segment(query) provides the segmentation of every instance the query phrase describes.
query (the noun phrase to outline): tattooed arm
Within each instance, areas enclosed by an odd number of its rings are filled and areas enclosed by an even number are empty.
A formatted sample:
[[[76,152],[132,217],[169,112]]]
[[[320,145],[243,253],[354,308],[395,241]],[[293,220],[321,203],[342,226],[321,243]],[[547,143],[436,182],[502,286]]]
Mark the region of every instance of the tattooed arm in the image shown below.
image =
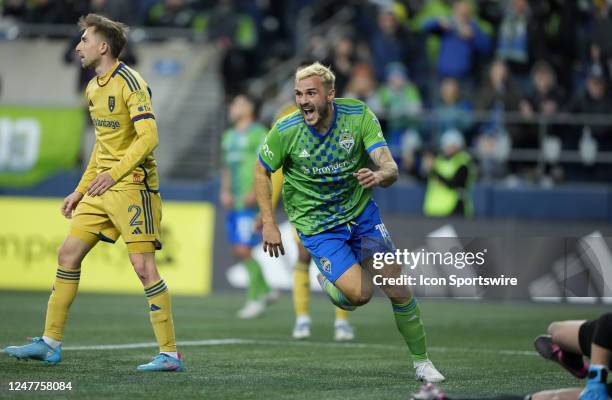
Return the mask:
[[[375,186],[388,187],[396,181],[398,177],[398,168],[387,146],[382,146],[375,149],[370,153],[370,157],[374,163],[379,168],[375,172],[367,168],[363,168],[354,173],[353,174],[364,188],[370,188]]]

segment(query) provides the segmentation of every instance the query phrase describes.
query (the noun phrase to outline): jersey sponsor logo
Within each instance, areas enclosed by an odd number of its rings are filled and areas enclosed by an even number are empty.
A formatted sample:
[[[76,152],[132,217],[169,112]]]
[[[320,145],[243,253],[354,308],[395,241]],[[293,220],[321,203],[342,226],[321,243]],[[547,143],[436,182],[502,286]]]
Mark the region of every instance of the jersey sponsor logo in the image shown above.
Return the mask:
[[[142,175],[135,173],[133,175],[133,183],[141,183],[142,181]]]
[[[325,257],[321,257],[320,260],[321,267],[322,267],[325,272],[330,273],[331,271],[332,264],[330,260],[329,259]]]
[[[306,149],[303,149],[299,155],[300,158],[308,158],[310,155]]]
[[[312,173],[316,175],[324,174],[328,174],[335,173],[349,166],[350,165],[349,161],[342,161],[344,162],[339,162],[335,163],[322,167],[317,167],[313,166],[312,169]]]
[[[115,129],[118,129],[121,125],[119,121],[110,120],[106,120],[95,118],[93,118],[92,121],[94,125],[95,126],[99,127],[103,127]]]
[[[383,132],[382,131],[378,133],[377,136],[381,138],[384,138]]]
[[[265,143],[262,148],[262,150],[264,154],[267,158],[273,158],[274,156],[274,154],[270,149],[267,143]]]
[[[348,131],[342,131],[339,138],[339,142],[340,146],[346,150],[347,152],[351,150],[355,142],[352,134]]]
[[[115,108],[115,96],[109,96],[108,101],[108,107],[110,112],[113,112]]]
[[[310,172],[309,168],[303,165],[300,167],[303,173],[307,175],[311,173]]]
[[[93,100],[89,100],[89,107],[94,107],[94,105],[92,101]]]
[[[141,105],[143,106],[138,106],[138,108],[137,108],[139,112],[150,112],[151,110],[151,108],[147,105]]]

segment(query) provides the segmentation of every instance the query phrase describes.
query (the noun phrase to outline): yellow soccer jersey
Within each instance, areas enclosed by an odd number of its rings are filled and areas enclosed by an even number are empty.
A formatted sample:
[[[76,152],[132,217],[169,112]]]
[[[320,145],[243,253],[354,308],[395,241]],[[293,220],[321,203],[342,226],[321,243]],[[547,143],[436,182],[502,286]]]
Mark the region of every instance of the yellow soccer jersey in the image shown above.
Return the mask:
[[[99,174],[108,172],[116,183],[111,189],[121,190],[132,189],[158,191],[159,185],[156,162],[153,153],[158,143],[157,129],[151,103],[151,93],[147,84],[139,74],[120,61],[103,76],[92,78],[86,89],[86,97],[92,122],[95,128],[96,142],[87,168],[76,190],[85,194],[89,183]]]

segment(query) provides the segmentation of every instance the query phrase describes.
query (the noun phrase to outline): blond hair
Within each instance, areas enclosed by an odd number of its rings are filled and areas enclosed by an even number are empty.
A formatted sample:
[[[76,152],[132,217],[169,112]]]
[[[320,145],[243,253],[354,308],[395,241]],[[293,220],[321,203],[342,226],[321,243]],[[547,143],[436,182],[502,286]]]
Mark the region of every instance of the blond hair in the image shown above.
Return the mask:
[[[335,76],[329,67],[326,67],[318,62],[312,64],[297,70],[295,76],[295,80],[296,82],[315,76],[319,76],[324,86],[328,89],[333,89],[335,84]]]

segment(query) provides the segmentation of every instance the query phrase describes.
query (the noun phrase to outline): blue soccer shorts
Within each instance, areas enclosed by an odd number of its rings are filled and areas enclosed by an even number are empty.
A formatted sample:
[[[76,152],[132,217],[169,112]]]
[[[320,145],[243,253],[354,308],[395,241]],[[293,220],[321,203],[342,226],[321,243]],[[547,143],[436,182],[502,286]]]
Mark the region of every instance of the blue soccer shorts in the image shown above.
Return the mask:
[[[388,232],[380,216],[379,208],[374,201],[370,200],[366,207],[358,217],[353,220],[317,234],[311,235],[299,234],[302,243],[312,256],[319,270],[327,279],[333,283],[354,264],[359,264],[372,257],[374,252],[394,252],[395,248]]]
[[[233,211],[229,211],[226,216],[226,232],[228,241],[233,245],[242,245],[252,247],[261,242],[261,235],[254,230],[255,223],[256,211],[251,209],[243,209],[245,210]]]

